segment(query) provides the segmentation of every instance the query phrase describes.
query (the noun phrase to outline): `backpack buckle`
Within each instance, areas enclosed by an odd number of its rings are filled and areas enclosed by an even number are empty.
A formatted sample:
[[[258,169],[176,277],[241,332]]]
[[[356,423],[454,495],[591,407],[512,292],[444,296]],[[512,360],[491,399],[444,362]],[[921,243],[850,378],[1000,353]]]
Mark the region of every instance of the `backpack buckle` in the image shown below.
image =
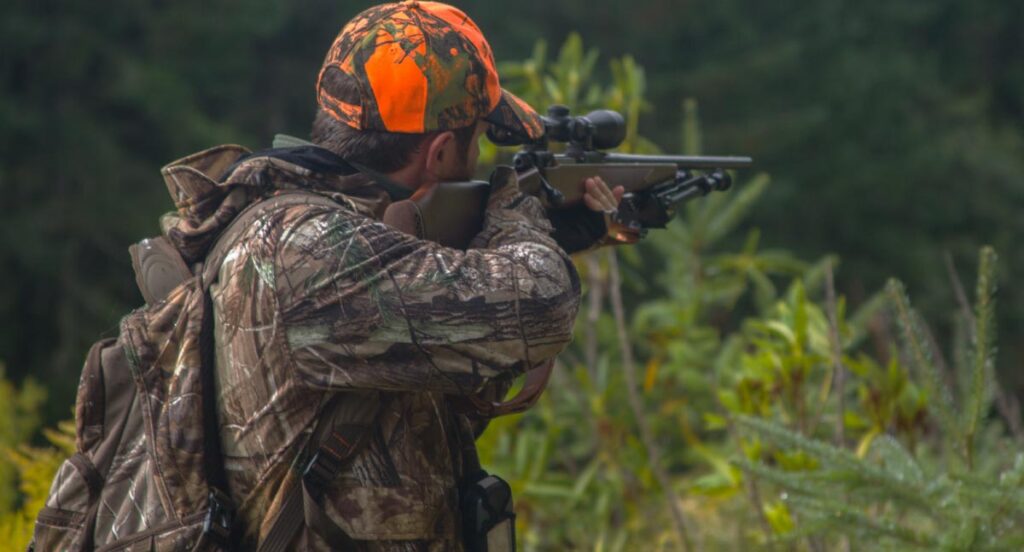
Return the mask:
[[[208,499],[208,510],[203,527],[203,534],[225,547],[229,544],[234,523],[235,511],[233,503],[229,497],[219,489],[212,487]]]

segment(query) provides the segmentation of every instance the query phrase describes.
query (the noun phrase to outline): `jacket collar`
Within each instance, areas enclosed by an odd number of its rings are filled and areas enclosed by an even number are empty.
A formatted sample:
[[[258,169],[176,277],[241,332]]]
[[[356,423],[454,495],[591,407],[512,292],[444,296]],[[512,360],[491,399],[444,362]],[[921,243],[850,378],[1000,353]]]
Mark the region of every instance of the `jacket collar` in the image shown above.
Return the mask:
[[[161,172],[177,211],[164,216],[160,221],[163,232],[179,250],[188,262],[198,262],[203,258],[215,239],[237,214],[248,205],[283,189],[301,189],[325,195],[367,216],[379,220],[390,202],[408,197],[409,191],[393,183],[380,184],[372,177],[325,149],[312,145],[272,149],[254,153],[241,146],[229,144],[215,147],[184,157],[165,166]]]

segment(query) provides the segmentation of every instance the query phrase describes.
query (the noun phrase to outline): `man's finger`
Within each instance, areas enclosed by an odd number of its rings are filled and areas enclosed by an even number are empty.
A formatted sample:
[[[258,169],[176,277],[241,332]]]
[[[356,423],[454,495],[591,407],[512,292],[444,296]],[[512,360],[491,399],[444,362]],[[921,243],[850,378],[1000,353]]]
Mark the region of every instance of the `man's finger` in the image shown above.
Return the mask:
[[[586,178],[583,183],[584,185],[584,196],[595,196],[595,190],[596,186],[595,182],[593,178]]]
[[[602,179],[598,178],[600,184],[603,192],[607,200],[613,209],[617,208],[621,195],[617,196],[615,194]]]
[[[595,176],[584,179],[584,202],[586,206],[592,210],[600,212],[611,212],[616,210],[624,192],[623,186],[617,186],[614,191],[610,189],[600,176]]]
[[[595,195],[605,204],[608,202],[610,195],[604,182],[600,177],[596,176],[592,178],[593,186],[589,188],[590,192]]]
[[[607,210],[601,201],[589,193],[584,195],[583,200],[586,206],[590,209],[597,212],[603,212]]]
[[[602,187],[598,178],[587,178],[585,181],[585,201],[588,197],[590,201],[586,203],[589,208],[596,211],[604,211],[608,210],[607,201],[601,189]]]
[[[615,189],[620,190],[617,194],[608,188],[606,183],[599,177],[595,177],[598,189],[602,195],[604,202],[606,205],[607,209],[612,210],[616,209],[621,198],[623,190],[621,186],[620,186]]]

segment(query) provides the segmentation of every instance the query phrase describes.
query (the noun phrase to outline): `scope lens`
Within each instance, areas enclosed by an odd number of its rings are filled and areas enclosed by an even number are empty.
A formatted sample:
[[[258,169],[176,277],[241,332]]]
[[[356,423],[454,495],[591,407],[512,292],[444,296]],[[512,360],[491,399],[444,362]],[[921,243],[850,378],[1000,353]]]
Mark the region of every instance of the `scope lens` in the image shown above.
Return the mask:
[[[624,140],[626,136],[626,127],[624,118],[619,112],[604,109],[592,111],[579,119],[586,121],[585,129],[593,135],[593,146],[597,149],[613,149],[619,146]]]

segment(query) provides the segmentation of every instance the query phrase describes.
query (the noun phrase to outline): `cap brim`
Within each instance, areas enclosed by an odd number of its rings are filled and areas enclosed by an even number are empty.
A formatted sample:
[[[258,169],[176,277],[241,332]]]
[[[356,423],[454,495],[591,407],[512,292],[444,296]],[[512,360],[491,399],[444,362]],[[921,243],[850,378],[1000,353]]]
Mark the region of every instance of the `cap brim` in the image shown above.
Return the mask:
[[[526,141],[534,141],[544,136],[544,126],[540,115],[524,101],[506,90],[502,89],[500,100],[494,110],[482,119],[521,137]]]

